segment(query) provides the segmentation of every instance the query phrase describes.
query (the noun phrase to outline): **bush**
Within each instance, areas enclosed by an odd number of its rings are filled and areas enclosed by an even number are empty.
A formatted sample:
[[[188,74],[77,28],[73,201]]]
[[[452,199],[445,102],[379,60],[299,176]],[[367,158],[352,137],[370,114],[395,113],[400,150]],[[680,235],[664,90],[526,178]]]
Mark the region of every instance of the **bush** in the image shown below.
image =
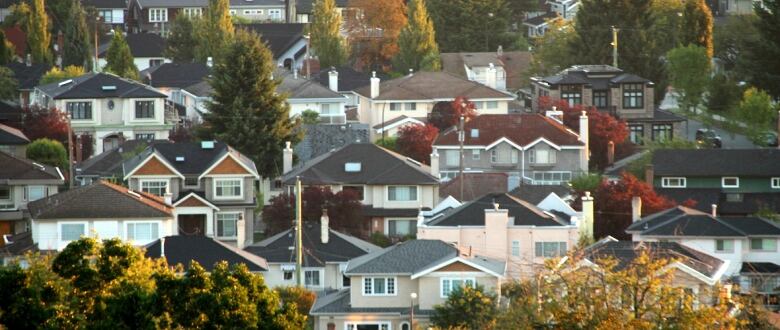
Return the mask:
[[[68,169],[68,155],[64,146],[59,141],[43,138],[34,141],[27,146],[26,153],[26,157],[31,160],[47,165],[59,167],[64,170]]]
[[[385,137],[379,139],[375,141],[375,144],[386,149],[393,151],[397,151],[397,137]]]
[[[572,188],[576,191],[590,191],[592,192],[596,190],[600,184],[602,179],[600,174],[593,173],[584,174],[575,178],[570,181]]]
[[[387,247],[391,245],[391,241],[390,238],[378,232],[376,232],[371,234],[369,241],[373,244],[382,247]]]
[[[742,93],[742,88],[739,87],[735,81],[724,74],[716,74],[712,79],[708,88],[708,108],[711,112],[724,113],[734,110],[738,104]]]
[[[303,124],[315,124],[319,123],[319,115],[316,111],[310,110],[304,110],[301,115],[302,120]]]

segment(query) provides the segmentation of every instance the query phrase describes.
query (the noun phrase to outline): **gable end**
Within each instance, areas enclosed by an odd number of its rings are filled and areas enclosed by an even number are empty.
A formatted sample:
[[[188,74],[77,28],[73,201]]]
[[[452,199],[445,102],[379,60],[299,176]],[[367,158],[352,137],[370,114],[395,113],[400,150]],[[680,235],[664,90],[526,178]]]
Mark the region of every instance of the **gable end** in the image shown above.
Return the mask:
[[[226,157],[217,165],[209,172],[208,171],[207,175],[225,174],[251,174],[241,165],[237,161],[231,157]]]
[[[134,175],[177,175],[172,171],[156,157],[152,157],[136,171],[135,171]]]

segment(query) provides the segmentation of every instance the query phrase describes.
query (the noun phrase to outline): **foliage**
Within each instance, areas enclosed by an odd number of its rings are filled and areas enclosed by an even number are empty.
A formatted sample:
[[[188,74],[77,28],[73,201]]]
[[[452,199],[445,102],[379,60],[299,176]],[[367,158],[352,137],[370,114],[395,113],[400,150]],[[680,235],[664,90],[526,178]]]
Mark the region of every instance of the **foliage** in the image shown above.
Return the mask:
[[[80,66],[88,68],[92,68],[92,56],[91,52],[92,48],[89,32],[86,21],[86,14],[80,2],[76,1],[71,7],[68,17],[68,23],[65,27],[64,31],[64,35],[62,66]]]
[[[484,287],[478,286],[476,288],[469,286],[456,287],[451,293],[443,305],[434,306],[434,310],[430,320],[432,324],[440,328],[445,329],[461,328],[468,329],[492,329],[495,324],[495,319],[498,312],[495,293],[485,292]]]
[[[602,181],[602,175],[595,173],[587,173],[574,178],[569,182],[573,190],[578,191],[595,191],[598,187]]]
[[[323,214],[323,210],[327,210],[330,228],[359,235],[362,227],[362,207],[358,194],[350,190],[344,190],[334,193],[328,188],[310,186],[304,188],[302,197],[303,201],[302,215],[304,223],[318,223]],[[266,225],[266,235],[272,235],[290,228],[295,214],[294,204],[296,196],[284,193],[271,198],[268,206],[262,210],[262,218]]]
[[[309,109],[305,110],[301,113],[302,123],[310,125],[319,123],[319,113],[313,110]]]
[[[169,135],[169,140],[179,143],[186,142],[192,142],[197,141],[196,133],[200,127],[197,125],[192,125],[190,126],[180,126],[174,127],[171,131]]]
[[[26,152],[26,158],[47,165],[60,167],[62,169],[68,169],[68,154],[63,144],[55,140],[44,138],[43,138],[32,141],[27,147]]]
[[[216,61],[229,48],[235,34],[235,30],[231,20],[231,16],[229,12],[229,0],[209,0],[208,5],[202,17],[194,22],[193,28],[195,35],[194,40],[196,40],[194,51],[194,56],[196,61],[203,63],[207,61],[208,57],[212,57]]]
[[[671,83],[680,95],[679,99],[681,108],[687,111],[692,108],[696,109],[702,102],[703,95],[710,81],[710,75],[711,67],[706,48],[692,44],[687,46],[675,48],[669,51],[667,55],[667,71],[669,75]]]
[[[216,139],[230,145],[254,160],[261,177],[273,177],[281,171],[276,157],[282,153],[284,142],[289,141],[296,143],[300,139],[295,130],[298,124],[289,119],[289,106],[285,101],[285,96],[276,93],[276,88],[280,81],[272,79],[272,73],[275,65],[270,51],[260,40],[256,34],[241,30],[236,32],[233,43],[226,49],[222,58],[217,60],[209,81],[213,90],[212,100],[207,105],[209,111],[203,115],[204,121],[200,135],[204,139]]]
[[[192,62],[195,57],[195,47],[193,46],[198,44],[194,34],[195,33],[193,20],[186,15],[177,15],[171,24],[171,26],[166,41],[164,56],[171,59],[175,63],[183,63]]]
[[[713,75],[708,87],[707,108],[710,111],[718,113],[727,113],[733,111],[737,106],[742,96],[743,91],[736,81],[735,81],[727,75],[720,73]]]
[[[776,118],[777,113],[773,107],[771,97],[764,91],[753,88],[748,88],[743,95],[742,101],[739,103],[738,110],[739,117],[751,124],[760,126],[771,125],[777,120]]]
[[[102,69],[122,77],[135,80],[139,80],[139,73],[128,45],[122,32],[114,29],[113,37],[106,54],[106,59],[107,65]]]
[[[747,76],[745,64],[747,64],[745,58],[751,58],[755,56],[752,52],[751,45],[759,42],[760,35],[757,29],[757,24],[758,17],[755,15],[728,15],[723,24],[719,24],[714,27],[713,37],[714,49],[714,56],[718,58],[724,66],[726,70],[733,70],[740,76]]]
[[[334,67],[339,67],[346,61],[346,48],[345,41],[341,35],[340,31],[342,20],[335,3],[335,0],[315,0],[312,9],[313,16],[313,20],[309,28],[311,46],[318,57],[321,68]]]
[[[399,153],[411,158],[424,164],[429,164],[432,151],[432,145],[439,131],[436,127],[430,124],[420,125],[411,124],[401,127],[398,131],[398,137],[396,141],[397,148]]]
[[[378,139],[373,143],[375,144],[386,149],[397,152],[397,137],[385,137],[383,138]]]
[[[350,42],[352,46],[352,56],[355,60],[358,67],[366,70],[389,71],[392,58],[398,53],[398,39],[401,30],[406,23],[406,6],[403,0],[388,0],[384,1],[362,0],[350,0],[348,8],[357,8],[361,14],[346,21]]]
[[[58,67],[54,66],[41,77],[39,84],[44,85],[80,76],[85,74],[83,67],[79,66],[68,66],[61,70]]]
[[[714,50],[713,47],[713,19],[711,11],[705,0],[690,0],[685,2],[683,14],[683,23],[681,31],[680,29],[682,45],[696,45],[704,48],[708,60],[712,58]]]
[[[383,248],[392,245],[392,243],[389,237],[380,232],[375,232],[370,235],[369,240],[372,244],[376,245]]]
[[[513,1],[501,0],[428,0],[428,6],[436,31],[436,40],[443,52],[495,52],[499,45],[506,47],[512,44],[512,35],[507,32],[510,28],[511,13],[507,4]]]
[[[758,88],[765,90],[771,95],[775,97],[780,97],[780,66],[777,59],[780,58],[780,38],[776,38],[780,33],[780,0],[764,0],[763,7],[757,6],[755,10],[758,18],[755,22],[755,27],[758,32],[759,37],[754,40],[749,41],[746,48],[750,51],[743,53],[740,57],[745,75],[750,83]],[[744,33],[740,27],[738,33]]]
[[[17,89],[18,83],[13,72],[9,68],[5,67],[0,67],[0,100],[13,100],[17,99],[19,95]]]
[[[572,23],[561,19],[553,19],[548,21],[549,26],[544,35],[533,39],[534,49],[534,55],[529,69],[532,73],[545,76],[559,72],[564,69],[576,64],[577,58],[569,53],[576,36],[576,32]]]
[[[440,130],[441,132],[459,124],[460,117],[463,116],[466,122],[477,116],[475,104],[462,95],[450,102],[442,101],[435,104],[430,114],[429,115],[428,122]]]
[[[14,6],[12,16],[17,17],[21,26],[27,37],[27,50],[31,55],[33,62],[38,63],[51,63],[52,55],[50,48],[51,42],[51,37],[49,29],[49,18],[45,10],[45,4],[44,0],[32,0],[29,2],[22,2]]]
[[[278,294],[282,302],[286,304],[295,304],[298,313],[302,315],[308,315],[308,314],[316,299],[316,294],[313,292],[302,287],[292,286],[276,288],[275,290]]]
[[[22,118],[22,124],[21,128],[24,134],[31,140],[36,140],[42,138],[47,138],[59,141],[63,143],[67,141],[68,121],[65,113],[54,108],[50,109],[40,107],[36,105],[32,105],[23,109]]]
[[[434,29],[434,24],[428,13],[424,0],[411,0],[407,6],[407,13],[408,21],[401,31],[398,40],[399,51],[393,61],[394,70],[404,74],[410,70],[419,71],[435,71],[439,70],[441,66],[438,46],[436,42],[436,33]]]
[[[15,57],[14,45],[7,39],[4,31],[0,30],[0,65],[5,65],[11,62]]]

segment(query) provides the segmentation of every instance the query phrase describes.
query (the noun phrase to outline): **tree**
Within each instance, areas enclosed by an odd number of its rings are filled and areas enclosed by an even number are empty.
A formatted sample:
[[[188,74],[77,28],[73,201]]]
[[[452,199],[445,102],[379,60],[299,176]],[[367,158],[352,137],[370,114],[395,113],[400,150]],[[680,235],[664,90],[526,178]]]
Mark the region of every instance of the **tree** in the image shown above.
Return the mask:
[[[727,75],[722,73],[718,73],[713,76],[708,87],[707,98],[708,110],[718,113],[725,113],[733,111],[737,106],[742,96],[743,91],[737,82]]]
[[[711,11],[704,0],[687,0],[684,5],[682,29],[680,31],[682,35],[681,37],[682,45],[696,45],[704,48],[708,60],[712,58],[714,52],[713,43],[713,19]]]
[[[430,114],[427,122],[435,126],[440,132],[458,125],[461,116],[465,117],[465,122],[477,116],[475,103],[469,101],[466,97],[460,96],[449,102],[443,101],[435,104]]]
[[[706,48],[693,44],[684,47],[680,47],[670,50],[667,55],[667,71],[669,75],[671,84],[680,95],[679,100],[681,108],[687,111],[693,110],[695,112],[698,107],[702,102],[703,95],[709,85],[711,68],[710,62]]]
[[[106,54],[106,58],[107,64],[103,69],[121,77],[135,80],[139,79],[137,66],[134,64],[134,60],[129,47],[122,32],[114,29],[114,34],[111,42]]]
[[[48,84],[62,81],[68,79],[80,76],[85,74],[83,67],[79,66],[68,66],[61,70],[57,66],[53,67],[42,76],[39,82],[40,85],[44,85]]]
[[[742,100],[739,104],[738,109],[738,113],[741,118],[754,126],[762,126],[771,125],[776,122],[776,115],[777,113],[772,105],[771,97],[764,91],[759,90],[755,88],[749,88],[744,92]]]
[[[297,143],[300,138],[295,130],[299,123],[289,120],[289,106],[285,101],[285,96],[276,93],[276,88],[280,81],[271,78],[275,65],[270,50],[262,43],[256,34],[240,30],[236,33],[234,41],[226,50],[222,59],[217,61],[209,81],[214,92],[211,100],[207,105],[209,112],[204,114],[201,134],[204,139],[218,139],[235,148],[255,161],[259,174],[265,177],[273,177],[279,173],[279,165],[276,156],[282,153],[283,146],[286,141]]]
[[[0,65],[5,65],[12,61],[15,57],[15,53],[13,44],[9,40],[8,41],[4,32],[0,30]]]
[[[222,56],[223,52],[229,48],[235,34],[235,30],[230,17],[229,6],[229,0],[209,0],[208,5],[202,17],[194,22],[195,40],[198,42],[190,45],[195,45],[194,52],[195,60],[199,62],[205,63],[209,57],[216,59]]]
[[[455,288],[449,295],[443,305],[434,306],[434,310],[430,320],[432,324],[441,329],[454,329],[458,328],[467,329],[491,329],[495,326],[496,318],[498,311],[496,304],[496,295],[485,291],[482,286],[473,287],[465,284],[464,286]]]
[[[780,61],[776,60],[780,57],[780,38],[776,38],[780,33],[780,0],[765,0],[762,6],[756,6],[756,12],[758,19],[755,23],[755,27],[758,31],[758,38],[747,45],[750,51],[742,54],[744,68],[743,69],[748,81],[757,88],[765,90],[771,95],[775,97],[780,97]]]
[[[41,138],[33,141],[26,147],[26,158],[44,164],[52,166],[56,166],[64,170],[69,168],[68,159],[68,154],[63,144],[58,141],[45,138]]]
[[[758,17],[755,15],[728,15],[723,24],[719,24],[714,27],[713,37],[714,49],[714,57],[716,57],[723,63],[724,67],[727,71],[734,71],[737,76],[748,76],[746,65],[750,58],[754,58],[756,54],[747,54],[753,52],[751,45],[759,42],[760,36],[757,26]]]
[[[294,286],[287,286],[275,289],[283,303],[288,304],[295,304],[297,308],[298,313],[307,316],[317,297],[315,293],[302,287]]]
[[[313,5],[312,12],[314,17],[309,29],[311,47],[319,59],[320,67],[324,68],[331,67],[338,67],[342,65],[346,58],[345,42],[341,35],[340,31],[342,20],[340,15],[336,7],[334,0],[316,0]]]
[[[468,51],[495,52],[499,45],[506,47],[512,44],[512,35],[508,32],[510,28],[510,21],[512,13],[507,4],[513,1],[499,0],[428,0],[428,8],[436,30],[436,39],[442,52],[464,52]]]
[[[64,35],[62,66],[79,66],[88,68],[92,67],[91,40],[87,26],[85,12],[79,1],[74,3],[70,11],[67,25],[65,26]]]
[[[344,190],[334,193],[330,189],[316,186],[309,186],[304,189],[302,197],[304,206],[302,212],[303,222],[318,223],[325,209],[329,217],[329,226],[334,229],[351,233],[355,235],[360,235],[362,226],[362,207],[359,196],[354,191]],[[291,228],[294,211],[294,196],[285,193],[271,198],[269,206],[263,210],[263,220],[267,223],[266,232],[272,235],[287,229]]]
[[[394,66],[394,71],[404,73],[411,69],[417,71],[423,70],[434,71],[441,69],[438,46],[436,42],[434,26],[432,21],[428,14],[425,4],[425,0],[411,0],[407,7],[407,13],[408,21],[399,34],[398,43],[399,50],[393,62]]]
[[[165,57],[169,58],[175,63],[181,63],[192,62],[195,57],[195,49],[194,45],[198,45],[194,33],[193,20],[186,15],[177,15],[171,25],[166,41],[166,47],[164,53]]]
[[[31,140],[46,138],[62,142],[67,142],[68,121],[65,113],[54,108],[50,109],[40,107],[36,105],[34,105],[23,108],[21,129],[26,136]]]
[[[576,33],[571,22],[559,18],[555,18],[548,21],[549,27],[543,36],[534,38],[534,55],[531,64],[530,71],[535,74],[544,76],[557,73],[577,63],[578,58],[571,53],[570,50],[576,37]]]
[[[0,100],[12,100],[16,99],[19,95],[17,89],[18,83],[13,72],[9,68],[5,67],[0,67]]]
[[[432,151],[432,146],[433,142],[437,136],[439,131],[436,127],[430,124],[420,125],[411,124],[402,127],[398,130],[397,147],[399,153],[425,164],[429,164]]]
[[[59,0],[55,1],[46,1],[46,11],[50,14],[51,22],[51,27],[50,29],[55,35],[61,31],[67,30],[69,26],[74,23],[72,13],[73,7],[82,4],[77,0]],[[77,64],[82,65],[83,63]]]
[[[397,152],[397,137],[383,137],[385,138],[380,138],[375,141],[374,144],[391,151]]]
[[[37,63],[50,63],[52,59],[52,55],[50,50],[51,42],[51,36],[49,30],[49,19],[44,7],[44,0],[32,0],[31,5],[23,4],[19,4],[17,8],[21,8],[20,11],[27,14],[23,30],[27,35],[27,48],[32,57],[32,60]]]
[[[347,20],[347,28],[352,49],[352,56],[355,60],[359,68],[385,72],[389,71],[392,58],[398,53],[398,39],[401,30],[406,23],[406,7],[403,0],[374,1],[370,0],[350,0],[348,8],[357,8],[361,14],[353,19]]]

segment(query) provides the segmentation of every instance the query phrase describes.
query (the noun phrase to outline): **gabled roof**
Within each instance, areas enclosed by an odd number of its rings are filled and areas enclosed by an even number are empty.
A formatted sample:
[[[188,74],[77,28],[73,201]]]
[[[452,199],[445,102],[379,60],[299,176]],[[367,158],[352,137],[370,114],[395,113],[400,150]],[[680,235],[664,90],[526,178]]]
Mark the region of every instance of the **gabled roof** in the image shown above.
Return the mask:
[[[188,267],[192,261],[198,262],[205,270],[210,271],[214,269],[215,264],[222,261],[226,261],[231,266],[239,264],[245,264],[251,272],[259,272],[268,270],[267,262],[262,258],[209,237],[193,235],[179,235],[165,237],[162,245],[162,239],[156,240],[146,246],[146,256],[152,258],[159,258],[164,256],[169,265],[181,264],[185,267]],[[164,244],[164,250],[161,254],[161,248]]]
[[[500,210],[508,210],[508,215],[512,225],[517,226],[531,226],[548,227],[565,226],[569,225],[569,220],[544,211],[530,203],[516,198],[506,193],[490,193],[470,202],[464,204],[460,207],[442,212],[440,215],[434,215],[431,220],[426,222],[426,226],[485,226],[485,210],[494,209],[497,203]]]
[[[536,206],[552,193],[554,193],[561,198],[565,198],[573,193],[571,188],[565,185],[530,185],[521,183],[521,184],[511,191],[509,194],[519,199],[524,200]]]
[[[510,114],[506,115],[484,114],[476,117],[465,123],[464,127],[466,131],[464,145],[471,146],[489,146],[498,141],[504,139],[518,146],[525,148],[541,138],[558,146],[584,146],[577,134],[553,119],[540,114]],[[459,145],[458,134],[455,129],[449,129],[438,135],[433,146],[454,146]],[[477,137],[472,136],[476,128]]]
[[[322,267],[327,263],[340,263],[382,249],[370,243],[349,235],[343,234],[331,229],[329,233],[328,243],[321,243],[321,227],[319,223],[305,224],[302,234],[304,251],[303,256],[303,267]],[[294,239],[295,233],[291,228],[262,241],[245,248],[246,251],[263,258],[270,263],[296,263],[295,250],[290,248],[294,246]]]
[[[110,9],[108,8],[117,9],[127,9],[127,0],[82,0],[82,2],[85,7],[89,6],[94,7],[100,9]]]
[[[652,162],[656,176],[691,176],[695,177],[714,176],[760,176],[765,177],[780,176],[780,149],[686,149],[682,150],[655,150]]]
[[[692,208],[705,212],[710,212],[713,204],[718,205],[717,210],[719,214],[726,215],[746,215],[755,214],[761,210],[773,210],[780,213],[780,192],[752,193],[740,192],[741,200],[733,200],[728,197],[731,193],[725,192],[720,188],[655,188],[656,192],[675,201],[679,204],[683,204],[688,200],[692,200],[697,202]]]
[[[371,72],[361,72],[357,71],[350,66],[343,66],[334,69],[338,72],[338,90],[344,92],[349,91],[353,91],[362,87],[370,85]],[[323,86],[329,87],[329,72],[332,70],[323,68],[319,73],[312,78]],[[381,73],[377,72],[377,76],[381,79],[385,79],[388,77]]]
[[[380,93],[374,100],[451,100],[463,95],[469,99],[502,99],[511,100],[515,98],[508,94],[473,81],[468,80],[446,72],[432,72],[422,71],[412,74],[386,81],[380,83]],[[354,91],[365,97],[370,97],[370,86],[365,86]]]
[[[558,17],[557,13],[553,11],[545,13],[545,14],[529,18],[523,21],[523,24],[529,26],[537,27],[546,23],[547,21]]]
[[[16,128],[12,127],[2,124],[0,124],[0,145],[25,145],[31,142],[30,141],[23,132]]]
[[[153,154],[164,159],[169,164],[179,173],[185,176],[190,175],[203,175],[212,166],[229,154],[256,175],[257,171],[254,162],[234,149],[222,142],[214,141],[213,148],[204,148],[201,142],[170,143],[156,144],[149,147],[139,154],[123,163],[124,175],[126,176],[131,173],[148,158]]]
[[[329,184],[374,184],[378,185],[393,184],[412,184],[429,185],[438,184],[438,179],[431,175],[429,167],[398,154],[370,143],[353,143],[331,152],[314,158],[309,162],[298,167],[283,176],[283,183],[288,184],[293,184],[296,177],[300,176],[301,181],[306,185]],[[353,172],[347,172],[344,167],[348,163],[359,163],[359,171]]]
[[[505,173],[464,173],[463,176],[458,176],[440,185],[439,196],[445,198],[448,196],[456,196],[462,201],[468,201],[476,199],[490,193],[505,193],[508,189],[508,175]],[[465,180],[463,184],[464,186],[464,196],[460,196],[460,180]]]
[[[780,226],[762,218],[741,216],[737,217],[714,217],[710,214],[682,206],[678,206],[643,218],[633,223],[625,231],[632,234],[640,234],[644,236],[678,236],[711,237],[747,237],[780,236]]]
[[[60,82],[37,86],[36,88],[48,96],[54,99],[81,99],[110,98],[166,98],[166,95],[149,86],[108,73],[87,73],[87,74]]]
[[[206,7],[208,4],[208,0],[134,0],[143,8],[155,7],[170,8],[193,7]]]
[[[185,88],[202,82],[209,76],[211,69],[206,64],[200,63],[164,63],[141,71],[140,76],[144,82],[154,87]]]
[[[14,73],[14,76],[18,83],[17,89],[22,90],[31,90],[39,84],[40,80],[47,71],[51,69],[51,65],[40,63],[34,63],[28,66],[24,63],[14,61],[5,65]]]
[[[338,93],[333,91],[314,80],[304,78],[300,75],[296,77],[291,73],[284,69],[277,69],[274,73],[274,78],[281,81],[277,88],[277,92],[287,94],[289,99],[344,99],[346,102],[346,97]]]
[[[241,25],[239,26],[255,32],[260,35],[261,40],[265,42],[271,51],[274,59],[277,59],[303,38],[304,33],[303,32],[306,24],[300,23],[294,23],[290,24],[286,23],[261,23],[259,24],[249,24]]]
[[[60,171],[57,167],[40,164],[27,159],[24,159],[3,151],[0,151],[0,182],[28,180],[44,180],[56,182],[60,184],[64,183],[64,179]]]
[[[126,41],[134,58],[164,58],[165,43],[165,39],[158,34],[152,33],[129,33],[124,36]],[[110,41],[99,46],[99,58],[104,58],[110,46]],[[186,0],[191,2],[192,0]]]
[[[172,143],[171,141],[165,140],[154,140],[150,141],[140,140],[127,140],[118,147],[92,157],[80,163],[76,164],[75,173],[76,176],[116,177],[119,178],[123,177],[122,163],[129,157],[131,157],[136,153],[143,150],[139,148],[145,148],[149,145],[161,143]]]
[[[472,67],[486,67],[491,63],[498,67],[503,67],[506,74],[506,87],[510,90],[517,90],[523,87],[527,84],[527,78],[526,73],[531,65],[532,55],[530,52],[522,51],[503,51],[500,56],[497,52],[448,53],[441,53],[442,70],[458,76],[462,78],[467,78],[465,66]]]
[[[162,198],[147,193],[131,191],[127,188],[104,181],[100,181],[91,185],[80,187],[28,203],[28,207],[32,218],[36,220],[55,219],[100,219],[139,218],[171,218],[173,214],[173,207],[165,203]]]

